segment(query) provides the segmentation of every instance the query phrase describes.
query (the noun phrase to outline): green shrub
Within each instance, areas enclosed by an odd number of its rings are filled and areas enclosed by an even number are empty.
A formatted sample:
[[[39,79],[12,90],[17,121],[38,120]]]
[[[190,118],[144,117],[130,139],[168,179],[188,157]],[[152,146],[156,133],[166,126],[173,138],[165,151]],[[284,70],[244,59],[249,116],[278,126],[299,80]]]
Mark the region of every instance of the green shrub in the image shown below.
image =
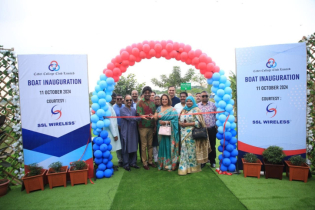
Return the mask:
[[[286,155],[283,153],[283,149],[281,147],[275,146],[269,146],[266,150],[265,149],[263,153],[263,157],[268,163],[275,164],[282,164],[283,160]]]
[[[36,163],[35,163],[28,165],[28,167],[29,171],[28,176],[35,176],[41,174],[41,170],[44,168],[42,166],[38,166],[38,164]]]
[[[83,161],[75,161],[71,163],[70,166],[73,167],[72,170],[81,170],[86,168],[86,163]]]
[[[252,153],[248,153],[244,155],[244,158],[246,162],[251,163],[256,163],[256,162],[258,159],[256,155]]]
[[[298,166],[302,166],[305,162],[306,164],[306,162],[305,158],[304,158],[299,155],[295,155],[297,156],[293,156],[289,158],[289,160],[292,164]]]
[[[57,172],[55,173],[60,172],[61,172],[62,163],[59,161],[51,163],[48,167],[53,169],[53,172]]]

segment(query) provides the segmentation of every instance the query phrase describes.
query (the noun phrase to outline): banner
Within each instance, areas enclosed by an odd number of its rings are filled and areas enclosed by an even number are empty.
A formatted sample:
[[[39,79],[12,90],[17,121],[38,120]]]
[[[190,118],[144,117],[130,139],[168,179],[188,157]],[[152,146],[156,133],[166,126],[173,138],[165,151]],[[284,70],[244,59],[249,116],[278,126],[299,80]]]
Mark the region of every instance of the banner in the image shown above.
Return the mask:
[[[81,159],[86,161],[90,167],[90,175],[93,175],[93,160],[90,133],[89,97],[88,86],[87,61],[87,55],[18,55],[19,77],[20,99],[24,158],[25,165],[37,163],[47,169],[52,162],[60,161],[64,165],[68,165],[72,162]]]
[[[306,114],[307,92],[306,84],[307,78],[306,71],[307,59],[305,43],[298,43],[294,44],[289,44],[242,48],[236,49],[237,83],[237,111],[239,163],[244,154],[251,153],[262,155],[263,150],[269,146],[274,145],[282,147],[287,156],[297,155],[299,154],[305,157],[306,149]]]

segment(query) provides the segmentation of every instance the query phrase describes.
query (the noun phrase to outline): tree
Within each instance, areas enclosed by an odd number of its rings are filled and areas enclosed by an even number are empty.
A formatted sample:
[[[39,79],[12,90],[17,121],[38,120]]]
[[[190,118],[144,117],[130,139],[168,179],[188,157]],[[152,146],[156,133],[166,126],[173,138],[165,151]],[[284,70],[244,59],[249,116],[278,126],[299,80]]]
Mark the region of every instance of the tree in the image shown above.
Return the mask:
[[[203,87],[207,87],[208,83],[207,85],[207,81],[205,77],[201,74],[198,74],[197,72],[197,74],[193,76],[191,81],[197,83],[199,83],[197,84]]]
[[[145,85],[145,83],[138,84],[140,83],[137,82],[136,75],[134,74],[130,74],[126,76],[128,77],[121,76],[120,80],[119,80],[115,86],[114,92],[117,94],[122,94],[120,95],[124,96],[128,94],[131,94],[132,90],[137,90],[139,94],[140,94],[142,90]]]
[[[151,82],[156,86],[167,89],[170,86],[174,86],[177,88],[175,89],[180,89],[180,87],[181,83],[185,83],[190,81],[195,73],[194,70],[195,69],[189,69],[187,73],[186,73],[184,77],[181,77],[181,70],[179,66],[174,66],[172,72],[168,77],[165,75],[164,74],[160,76],[160,80],[159,80],[155,78],[151,79]]]

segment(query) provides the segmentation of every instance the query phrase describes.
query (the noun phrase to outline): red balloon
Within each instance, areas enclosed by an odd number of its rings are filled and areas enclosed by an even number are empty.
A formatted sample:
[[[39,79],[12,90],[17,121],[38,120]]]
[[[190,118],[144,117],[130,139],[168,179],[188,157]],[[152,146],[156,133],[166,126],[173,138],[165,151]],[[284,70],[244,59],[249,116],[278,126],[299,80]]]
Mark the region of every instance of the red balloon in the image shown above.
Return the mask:
[[[166,46],[166,50],[169,52],[171,52],[173,49],[173,44],[172,43],[168,43]]]
[[[128,67],[129,63],[129,61],[128,60],[124,60],[122,63],[122,65]]]
[[[198,64],[199,63],[199,59],[200,58],[197,57],[193,58],[192,63],[194,65]]]
[[[118,76],[122,73],[121,72],[120,68],[114,68],[113,73],[114,77],[117,76]]]
[[[149,55],[152,57],[154,57],[156,53],[154,49],[152,49],[149,51]]]
[[[130,63],[131,62],[135,62],[136,58],[134,55],[130,55],[129,58]]]
[[[120,54],[124,51],[126,51],[126,48],[125,50],[124,48],[120,50]]]
[[[207,58],[207,57],[204,53],[200,55],[199,58],[200,63],[201,62],[205,62],[206,64]]]
[[[166,45],[167,44],[165,40],[163,40],[162,42],[161,40],[162,49],[165,49]],[[163,55],[162,54],[162,56],[163,56]]]
[[[115,77],[115,75],[113,78],[115,82],[118,82],[119,80],[119,76]]]
[[[110,70],[106,70],[105,75],[108,77],[113,77],[113,71]]]
[[[167,50],[163,49],[161,52],[161,56],[166,57],[167,57],[168,53]]]
[[[200,68],[200,73],[204,75],[206,72],[206,70],[201,70]]]
[[[181,53],[183,52],[183,48],[180,47],[178,51]]]
[[[117,67],[121,66],[119,65],[121,64],[116,62],[115,65]]]
[[[185,45],[186,44],[180,43],[179,45],[179,49],[180,48],[184,49]]]
[[[107,63],[107,69],[113,70],[115,66],[113,63],[109,63],[108,65]]]
[[[123,60],[128,60],[129,58],[129,53],[127,51],[123,51],[121,54],[122,61]]]
[[[207,66],[206,63],[202,62],[201,61],[198,65],[198,69],[203,70],[205,71]],[[200,59],[199,58],[199,60],[200,60]]]
[[[191,49],[188,53],[189,58],[192,59],[195,57],[195,52],[192,50]]]
[[[186,62],[187,65],[190,65],[192,61],[190,58],[187,58],[185,62]]]
[[[168,61],[169,59],[170,61],[171,57],[168,53],[167,56],[165,57]]]
[[[136,57],[136,62],[140,62],[141,61],[141,57],[139,56]]]
[[[147,44],[148,44],[150,43],[146,40],[142,42],[144,44],[142,45]]]
[[[127,68],[124,66],[120,66],[120,69],[122,73],[126,72]]]
[[[138,56],[139,54],[139,49],[136,47],[135,46],[132,50],[132,54],[135,56]]]
[[[122,62],[121,56],[119,55],[117,55],[115,59],[116,62],[118,63]]]
[[[198,57],[202,54],[202,51],[198,49],[195,51],[195,56]]]
[[[186,52],[182,52],[181,55],[181,60],[184,61],[186,60],[188,56]]]
[[[132,47],[131,46],[127,46],[126,49],[126,50],[130,55],[132,52]]]
[[[187,53],[191,50],[191,46],[189,45],[185,45],[184,47],[184,51]]]
[[[104,75],[107,69],[104,69],[103,72]]]
[[[182,60],[181,59],[181,54],[179,53],[178,52],[175,59],[178,61]]]
[[[177,52],[176,50],[172,50],[170,53],[171,58],[176,58],[178,53]]]
[[[112,60],[111,58],[111,63],[115,64],[116,62],[115,58],[113,58]]]
[[[174,50],[178,51],[179,47],[179,43],[178,42],[174,42],[173,45],[173,50]]]
[[[220,67],[219,66],[215,66],[214,69],[214,73],[219,72],[220,71]]]
[[[134,60],[133,62],[129,62],[129,66],[134,66],[135,62]]]
[[[146,54],[147,53],[150,51],[150,45],[148,44],[144,44],[143,46],[143,50]]]
[[[137,43],[136,45],[135,43],[130,46],[133,48],[137,47]]]
[[[143,48],[143,44],[142,43],[138,43],[137,46],[137,47],[139,50],[140,52]]]
[[[166,43],[170,43],[173,44],[173,41],[172,40],[168,40],[167,42],[166,40]]]
[[[160,53],[162,49],[162,45],[158,43],[156,44],[155,44],[154,48],[157,53]]]
[[[213,60],[209,57],[207,57],[207,63],[211,63],[212,61]]]
[[[146,55],[146,59],[151,59],[152,57],[148,52]]]
[[[155,41],[150,41],[149,44],[150,48],[153,49],[155,45]]]
[[[146,53],[142,51],[140,53],[140,58],[142,59],[146,58]]]
[[[156,53],[155,57],[157,58],[161,58],[161,53]]]
[[[94,114],[95,114],[95,111],[94,110],[90,111]]]
[[[213,63],[208,63],[207,66],[207,71],[212,72],[214,72],[214,67]]]
[[[211,72],[207,72],[204,74],[205,78],[209,79],[212,78],[213,73]]]

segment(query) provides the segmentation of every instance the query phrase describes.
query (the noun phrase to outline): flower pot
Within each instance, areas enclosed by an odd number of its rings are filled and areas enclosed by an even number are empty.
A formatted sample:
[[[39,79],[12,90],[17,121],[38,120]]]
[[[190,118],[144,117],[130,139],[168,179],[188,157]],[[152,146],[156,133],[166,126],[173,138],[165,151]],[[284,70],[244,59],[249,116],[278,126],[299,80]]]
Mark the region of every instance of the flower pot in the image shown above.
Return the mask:
[[[267,163],[266,160],[263,160],[265,168],[265,177],[266,179],[271,178],[276,178],[282,180],[282,177],[284,164],[275,164]]]
[[[56,174],[52,168],[49,169],[47,173],[48,181],[50,189],[57,186],[62,186],[66,187],[66,178],[67,174],[68,166],[62,166],[61,168],[61,172],[57,172]]]
[[[34,176],[28,177],[28,172],[22,179],[24,183],[27,194],[28,193],[35,190],[40,190],[38,189],[44,190],[44,177],[47,170],[43,169],[41,170],[41,174]]]
[[[5,179],[0,179],[0,197],[4,196],[7,193],[10,181],[11,180]]]
[[[259,159],[255,162],[257,163],[251,163],[245,162],[247,161],[243,158],[242,157],[243,169],[244,177],[246,178],[248,176],[257,177],[258,179],[260,178],[260,174],[262,162]]]
[[[309,168],[307,164],[305,163],[301,166],[297,166],[292,164],[291,161],[286,160],[285,162],[287,166],[286,169],[286,176],[290,178],[289,179],[290,181],[294,180],[298,180],[303,181],[306,183],[308,179]]]
[[[87,163],[86,169],[78,170],[73,170],[73,167],[70,167],[70,169],[68,171],[70,175],[71,185],[72,186],[74,186],[74,184],[80,184],[84,183],[86,186],[87,182],[88,172],[89,165]]]

